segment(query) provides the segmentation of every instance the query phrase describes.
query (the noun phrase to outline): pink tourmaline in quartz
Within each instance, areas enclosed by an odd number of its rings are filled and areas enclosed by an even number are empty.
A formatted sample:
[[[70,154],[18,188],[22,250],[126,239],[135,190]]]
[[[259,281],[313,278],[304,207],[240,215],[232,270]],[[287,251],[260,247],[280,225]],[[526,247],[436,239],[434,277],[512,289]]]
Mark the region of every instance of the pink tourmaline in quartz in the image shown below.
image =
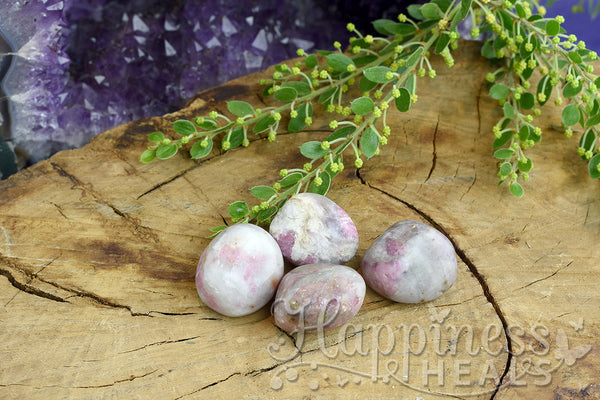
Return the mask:
[[[228,316],[243,316],[257,311],[271,300],[282,276],[284,263],[281,252],[277,244],[267,231],[255,225],[249,224],[238,224],[230,227],[221,232],[205,249],[199,261],[196,273],[196,285],[199,296],[206,305],[215,311]]]
[[[457,260],[453,245],[441,232],[430,226],[420,222],[411,220],[407,220],[396,223],[375,240],[365,253],[362,263],[362,273],[368,285],[379,294],[394,301],[404,303],[418,303],[432,300],[438,297],[453,284],[457,276]]]
[[[358,248],[359,240],[357,229],[349,215],[333,201],[322,195],[310,193],[301,193],[290,198],[284,205],[273,219],[270,226],[270,233],[278,243],[285,258],[295,265],[302,265],[322,262],[334,264],[342,264],[350,260],[355,254]]]
[[[276,325],[290,333],[316,329],[323,330],[333,329],[341,326],[353,318],[361,308],[366,290],[366,285],[360,274],[353,269],[346,266],[320,263],[300,266],[287,273],[281,281],[273,305],[273,313]]]

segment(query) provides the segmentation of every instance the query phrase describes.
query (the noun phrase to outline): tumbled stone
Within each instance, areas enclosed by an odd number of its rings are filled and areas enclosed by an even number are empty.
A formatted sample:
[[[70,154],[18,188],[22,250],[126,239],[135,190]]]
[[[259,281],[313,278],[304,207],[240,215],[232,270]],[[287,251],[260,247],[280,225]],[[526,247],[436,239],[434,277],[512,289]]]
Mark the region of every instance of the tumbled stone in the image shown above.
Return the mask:
[[[339,327],[351,320],[358,312],[363,302],[366,290],[366,285],[360,274],[348,266],[320,263],[300,266],[287,273],[281,280],[273,306],[273,313],[276,325],[290,333],[318,329],[327,330]]]
[[[430,226],[420,222],[411,220],[407,220],[396,223],[375,240],[365,253],[362,263],[362,273],[368,285],[379,294],[396,302],[409,303],[418,303],[432,300],[438,297],[453,284],[457,276],[457,262],[456,255],[453,245],[441,232]]]
[[[272,299],[278,284],[283,274],[283,257],[277,244],[267,231],[255,225],[249,224],[237,224],[226,229],[213,239],[201,255],[196,272],[196,285],[199,296],[206,305],[215,311],[228,316],[243,316],[257,311]]]
[[[288,200],[273,219],[270,226],[270,232],[277,241],[285,258],[295,265],[311,264],[321,262],[336,264],[343,264],[354,256],[358,248],[359,239],[357,229],[349,215],[333,201],[324,196],[311,193],[302,193],[294,196]]]

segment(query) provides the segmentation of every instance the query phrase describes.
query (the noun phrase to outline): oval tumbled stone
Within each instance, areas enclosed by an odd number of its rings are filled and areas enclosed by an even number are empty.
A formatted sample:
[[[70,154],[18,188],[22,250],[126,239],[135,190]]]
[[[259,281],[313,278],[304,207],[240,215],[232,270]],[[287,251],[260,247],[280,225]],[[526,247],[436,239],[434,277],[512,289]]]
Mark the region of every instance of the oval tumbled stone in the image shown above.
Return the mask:
[[[201,255],[196,272],[196,284],[198,293],[203,302],[213,310],[228,316],[242,316],[255,312],[271,300],[282,276],[284,263],[282,254],[277,243],[267,231],[255,225],[249,224],[238,224],[227,228],[214,238]]]
[[[366,290],[366,285],[361,275],[352,268],[341,265],[319,263],[300,266],[287,273],[281,280],[273,305],[273,313],[276,325],[290,333],[318,329],[326,330],[336,328],[343,325],[356,315],[362,305]]]
[[[396,223],[375,240],[365,253],[362,263],[362,271],[367,284],[378,293],[387,298],[401,303],[418,303],[432,300],[438,297],[453,284],[457,276],[457,262],[455,250],[451,242],[438,230],[421,222],[409,220]]]
[[[270,225],[270,232],[278,243],[285,258],[295,265],[300,265],[318,263],[342,264],[351,259],[356,253],[359,244],[358,233],[355,225],[347,213],[333,201],[322,195],[310,193],[301,193],[290,198],[284,205],[273,219]]]

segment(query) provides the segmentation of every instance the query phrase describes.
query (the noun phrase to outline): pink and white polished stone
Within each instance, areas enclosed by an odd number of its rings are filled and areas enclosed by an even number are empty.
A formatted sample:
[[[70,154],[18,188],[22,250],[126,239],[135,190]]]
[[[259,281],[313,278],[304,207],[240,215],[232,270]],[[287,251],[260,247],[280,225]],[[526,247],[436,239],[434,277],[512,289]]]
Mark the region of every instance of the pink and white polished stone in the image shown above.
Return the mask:
[[[196,285],[199,296],[206,305],[215,311],[228,316],[241,316],[250,314],[258,310],[271,300],[282,276],[284,263],[282,254],[277,243],[267,231],[255,225],[249,224],[237,224],[226,229],[213,239],[202,254],[197,267],[196,276]]]
[[[270,225],[270,232],[279,245],[285,258],[295,265],[313,264],[321,262],[335,264],[342,264],[350,260],[355,254],[358,248],[359,240],[357,229],[349,215],[333,201],[322,195],[310,193],[301,193],[290,198],[275,216]]]
[[[441,232],[430,226],[420,222],[411,220],[407,220],[396,223],[375,240],[365,253],[362,263],[362,273],[368,285],[379,294],[394,301],[404,303],[418,303],[432,300],[438,297],[453,284],[457,276],[457,262],[456,255],[453,245]]]
[[[292,270],[284,276],[280,283],[273,306],[273,313],[276,325],[288,333],[319,329],[325,330],[337,328],[349,321],[357,314],[361,307],[365,296],[366,288],[365,282],[361,275],[353,269],[346,266],[320,263],[300,266]]]

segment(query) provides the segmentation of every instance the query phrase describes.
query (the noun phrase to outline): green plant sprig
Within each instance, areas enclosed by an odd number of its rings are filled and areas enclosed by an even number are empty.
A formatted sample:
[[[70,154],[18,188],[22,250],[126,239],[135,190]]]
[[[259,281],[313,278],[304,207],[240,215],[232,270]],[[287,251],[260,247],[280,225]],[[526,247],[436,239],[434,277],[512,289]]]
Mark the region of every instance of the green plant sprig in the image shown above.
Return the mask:
[[[351,23],[346,28],[355,35],[345,52],[339,42],[334,42],[335,51],[321,51],[316,54],[307,54],[301,49],[297,50],[301,59],[292,66],[286,64],[276,65],[272,78],[261,81],[264,96],[272,96],[283,105],[256,109],[244,101],[228,101],[227,108],[232,117],[212,111],[207,116],[173,122],[173,130],[182,137],[173,141],[157,131],[148,136],[151,144],[141,157],[142,162],[173,157],[185,144],[195,141],[190,150],[193,160],[210,155],[217,136],[221,136],[221,150],[226,151],[251,144],[247,133],[251,132],[274,142],[285,113],[288,117],[287,132],[299,132],[311,125],[314,107],[321,106],[326,113],[334,114],[329,123],[332,132],[322,141],[312,140],[301,145],[299,151],[309,160],[302,167],[280,170],[280,180],[269,186],[256,186],[249,190],[260,202],[250,207],[244,200],[229,204],[229,212],[234,222],[268,223],[288,198],[303,191],[326,195],[335,176],[344,169],[344,154],[351,152],[355,168],[361,168],[364,161],[377,155],[391,133],[386,117],[390,107],[406,113],[417,100],[417,81],[426,76],[435,79],[436,71],[431,67],[430,57],[441,56],[449,68],[455,64],[451,52],[458,47],[458,24],[468,17],[475,23],[470,35],[477,38],[482,33],[490,35],[482,47],[482,55],[490,60],[497,69],[487,75],[491,97],[499,101],[504,115],[494,127],[494,157],[500,160],[498,175],[501,183],[507,182],[512,193],[518,197],[524,194],[518,179],[527,180],[533,164],[524,151],[541,140],[541,129],[533,125],[534,117],[542,112],[535,105],[545,105],[556,86],[564,85],[562,93],[569,103],[562,112],[566,135],[572,134],[572,126],[578,123],[586,129],[579,144],[588,160],[591,177],[600,177],[597,133],[600,122],[597,89],[600,84],[590,63],[598,56],[563,30],[560,18],[545,19],[543,8],[534,0],[452,0],[433,0],[428,4],[408,6],[409,17],[401,13],[396,21],[381,19],[373,22],[374,27],[382,36],[361,35]],[[535,71],[543,75],[535,93],[531,93],[529,80]],[[357,89],[363,94],[359,97],[352,97]],[[539,14],[533,14],[530,7],[537,7]],[[225,226],[212,229],[217,234]]]
[[[499,101],[504,115],[492,129],[496,139],[493,144],[495,158],[499,160],[498,176],[501,184],[506,182],[514,196],[521,197],[524,191],[518,180],[526,181],[533,166],[532,160],[526,156],[525,151],[542,140],[542,128],[533,124],[535,117],[541,115],[541,110],[535,105],[543,106],[550,98],[556,87],[555,105],[561,106],[566,98],[568,103],[561,112],[565,135],[570,138],[573,133],[572,127],[579,123],[585,131],[581,138],[578,153],[588,164],[589,173],[594,178],[600,177],[598,149],[598,139],[600,117],[597,89],[600,79],[593,74],[593,66],[588,63],[598,58],[596,53],[585,48],[585,44],[573,35],[567,35],[561,25],[564,21],[564,17],[544,18],[545,9],[537,4],[539,14],[533,14],[528,2],[494,1],[480,2],[474,17],[480,20],[481,30],[494,32],[495,36],[485,41],[481,55],[502,66],[486,76],[491,85],[490,96]],[[537,88],[532,88],[529,80],[536,71],[541,75]],[[474,28],[471,36],[479,36],[479,28]]]

